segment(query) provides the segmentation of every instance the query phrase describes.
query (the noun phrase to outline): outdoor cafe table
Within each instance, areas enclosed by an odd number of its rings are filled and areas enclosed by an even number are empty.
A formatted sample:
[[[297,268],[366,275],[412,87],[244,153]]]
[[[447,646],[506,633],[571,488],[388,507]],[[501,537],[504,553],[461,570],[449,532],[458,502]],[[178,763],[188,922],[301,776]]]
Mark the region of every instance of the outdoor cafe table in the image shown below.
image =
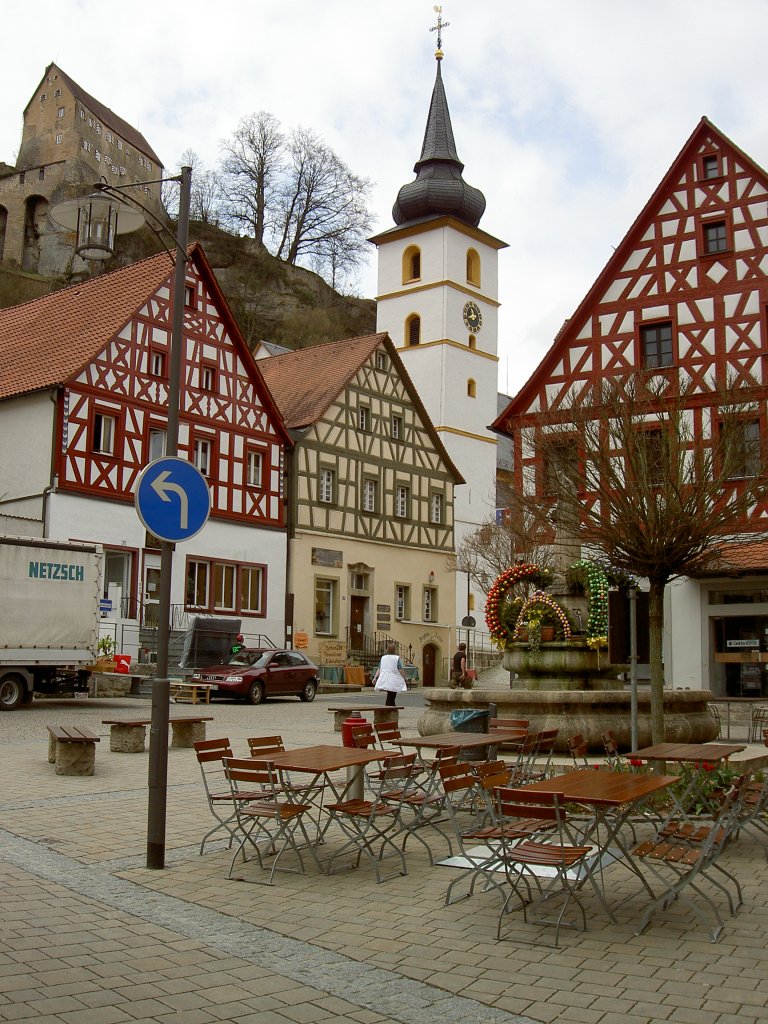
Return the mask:
[[[595,869],[599,867],[602,880],[604,861],[618,859],[639,878],[647,892],[653,897],[653,892],[622,838],[621,830],[628,819],[652,795],[675,784],[678,777],[655,774],[637,774],[600,769],[582,769],[568,772],[525,786],[526,791],[562,794],[563,803],[576,803],[592,808],[593,816],[579,836],[579,842],[597,847],[597,856],[588,876],[599,899],[611,920],[617,920],[606,903],[604,884],[601,892],[594,877]]]
[[[386,760],[398,754],[398,750],[364,749],[332,745],[318,745],[286,751],[276,754],[270,754],[268,758],[256,758],[260,760],[267,760],[274,765],[285,770],[314,775],[316,780],[322,778],[322,786],[329,785],[336,800],[362,798],[364,789],[363,766],[372,762]],[[347,783],[340,793],[330,774],[345,768],[347,772]]]
[[[495,759],[497,747],[504,743],[509,743],[520,739],[521,734],[520,730],[512,730],[494,729],[488,733],[454,731],[446,733],[415,737],[402,737],[397,740],[398,747],[414,747],[421,756],[421,750],[454,749],[459,751],[488,747],[488,759]]]
[[[699,743],[660,743],[628,753],[626,757],[629,761],[670,762],[691,764],[696,769],[691,772],[688,784],[682,794],[672,794],[678,812],[684,816],[694,807],[702,803],[706,804],[704,790],[707,771],[704,766],[718,766],[732,755],[745,749],[745,744]]]

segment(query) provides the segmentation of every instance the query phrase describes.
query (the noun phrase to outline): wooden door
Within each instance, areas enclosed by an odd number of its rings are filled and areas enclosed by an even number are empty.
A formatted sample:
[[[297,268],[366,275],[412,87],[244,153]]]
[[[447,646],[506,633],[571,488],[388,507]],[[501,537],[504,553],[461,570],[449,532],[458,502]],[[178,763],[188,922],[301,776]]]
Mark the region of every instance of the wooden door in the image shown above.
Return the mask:
[[[350,607],[350,649],[362,649],[364,645],[364,629],[365,611],[367,598],[359,596],[352,596]]]
[[[437,655],[437,648],[432,644],[426,644],[422,651],[422,685],[426,687],[435,687],[435,679]]]

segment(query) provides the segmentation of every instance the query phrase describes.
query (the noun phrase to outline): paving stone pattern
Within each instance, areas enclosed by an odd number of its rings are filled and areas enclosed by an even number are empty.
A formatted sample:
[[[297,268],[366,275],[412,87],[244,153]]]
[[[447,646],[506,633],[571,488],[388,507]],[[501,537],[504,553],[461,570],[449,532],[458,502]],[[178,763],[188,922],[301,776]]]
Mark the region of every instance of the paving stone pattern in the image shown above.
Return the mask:
[[[377,884],[370,868],[324,876],[311,869],[307,875],[277,874],[274,887],[226,880],[231,854],[220,841],[198,856],[199,840],[211,823],[193,750],[169,749],[166,869],[145,868],[148,754],[111,752],[107,741],[97,745],[94,777],[56,776],[47,759],[47,724],[82,725],[107,738],[101,719],[149,713],[149,703],[123,699],[42,702],[0,717],[0,1020],[97,1024],[128,1022],[274,1024],[349,1020],[365,1024],[477,1024],[549,1022],[620,1024],[750,1024],[768,1021],[768,976],[764,968],[768,912],[765,852],[752,838],[743,835],[726,856],[744,886],[745,906],[715,945],[685,907],[672,907],[639,938],[632,931],[643,909],[643,893],[621,866],[612,868],[609,883],[619,920],[613,925],[589,898],[590,931],[564,933],[559,951],[534,941],[546,933],[517,921],[504,942],[494,941],[499,898],[489,892],[446,908],[442,902],[452,869],[430,866],[419,843],[408,847],[408,875]],[[307,705],[290,699],[254,707],[213,703],[207,736],[229,736],[237,753],[247,753],[246,736],[281,733],[287,746],[340,741],[326,709],[336,696]],[[415,734],[419,707],[401,711],[401,730]],[[241,874],[256,879],[259,869],[251,862]]]

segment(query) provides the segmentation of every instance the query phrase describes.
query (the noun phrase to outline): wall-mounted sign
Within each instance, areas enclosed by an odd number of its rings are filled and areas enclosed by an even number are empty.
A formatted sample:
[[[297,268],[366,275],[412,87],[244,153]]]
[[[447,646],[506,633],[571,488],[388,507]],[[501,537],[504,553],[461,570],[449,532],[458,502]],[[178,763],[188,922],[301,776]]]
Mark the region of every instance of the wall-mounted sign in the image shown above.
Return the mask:
[[[342,641],[329,640],[320,643],[320,662],[324,665],[342,665],[346,660],[346,644]]]
[[[297,631],[294,638],[294,644],[297,649],[303,649],[309,646],[309,638],[307,633],[303,631]]]
[[[342,568],[343,564],[343,552],[329,549],[316,548],[312,548],[311,557],[312,564],[325,567]]]
[[[759,649],[760,643],[759,639],[735,639],[735,640],[726,640],[726,647],[730,649]]]

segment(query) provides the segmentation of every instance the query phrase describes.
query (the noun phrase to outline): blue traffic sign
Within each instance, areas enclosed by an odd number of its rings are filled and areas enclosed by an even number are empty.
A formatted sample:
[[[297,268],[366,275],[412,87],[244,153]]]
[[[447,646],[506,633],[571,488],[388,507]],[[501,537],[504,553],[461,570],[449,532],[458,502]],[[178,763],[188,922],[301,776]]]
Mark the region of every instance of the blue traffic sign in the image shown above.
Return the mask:
[[[139,476],[135,494],[135,506],[140,519],[145,528],[161,540],[176,542],[190,539],[200,531],[207,521],[210,510],[210,496],[207,481],[197,468],[185,460],[175,457],[164,457],[149,464]]]

